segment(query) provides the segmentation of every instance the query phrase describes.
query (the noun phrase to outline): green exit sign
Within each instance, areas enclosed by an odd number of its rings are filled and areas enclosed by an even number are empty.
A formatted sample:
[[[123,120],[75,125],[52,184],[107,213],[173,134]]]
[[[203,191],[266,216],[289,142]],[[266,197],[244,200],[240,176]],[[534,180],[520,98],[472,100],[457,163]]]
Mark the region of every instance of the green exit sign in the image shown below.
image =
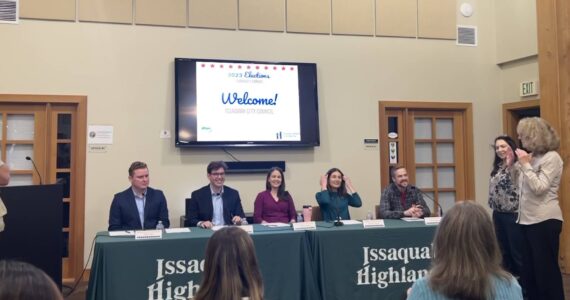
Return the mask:
[[[523,97],[530,96],[534,96],[538,95],[538,82],[536,81],[525,81],[527,82],[522,82],[520,85],[520,96]]]

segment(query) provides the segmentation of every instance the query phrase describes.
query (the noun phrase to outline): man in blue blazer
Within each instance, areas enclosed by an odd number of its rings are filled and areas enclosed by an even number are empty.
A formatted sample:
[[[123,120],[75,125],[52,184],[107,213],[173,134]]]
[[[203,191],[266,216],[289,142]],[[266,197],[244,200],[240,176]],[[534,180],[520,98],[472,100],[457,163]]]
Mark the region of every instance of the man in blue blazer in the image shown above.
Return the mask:
[[[132,163],[129,169],[129,180],[132,186],[122,192],[115,194],[110,210],[109,223],[108,231],[119,230],[130,230],[155,229],[160,220],[166,229],[170,226],[169,221],[167,203],[163,191],[149,188],[149,173],[147,165],[143,162],[136,161]]]
[[[225,179],[225,173],[227,166],[223,161],[215,161],[208,164],[207,169],[207,174],[210,184],[192,192],[189,208],[186,217],[187,221],[185,226],[198,226],[204,228],[208,228],[219,225],[242,224],[245,219],[240,197],[238,191],[229,187],[224,185]]]

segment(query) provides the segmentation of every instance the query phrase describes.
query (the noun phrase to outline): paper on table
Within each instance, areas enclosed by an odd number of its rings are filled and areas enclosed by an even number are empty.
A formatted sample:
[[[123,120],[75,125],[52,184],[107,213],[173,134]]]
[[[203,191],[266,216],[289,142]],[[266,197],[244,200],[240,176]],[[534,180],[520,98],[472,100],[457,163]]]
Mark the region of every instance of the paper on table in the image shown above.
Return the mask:
[[[353,220],[343,220],[341,221],[345,224],[343,225],[355,225],[362,224],[362,222],[361,221]]]
[[[182,233],[191,232],[190,228],[168,228],[164,230],[166,231],[164,232],[169,233]]]
[[[225,225],[216,225],[218,226],[213,226],[211,229],[211,230],[216,231],[217,231],[227,226]]]
[[[135,234],[135,232],[133,231],[109,231],[109,236],[134,236]]]
[[[286,223],[276,222],[272,223],[265,223],[261,224],[261,225],[269,227],[290,227],[290,224]]]
[[[424,221],[423,220],[422,218],[409,217],[405,217],[400,219],[408,222],[420,221]]]

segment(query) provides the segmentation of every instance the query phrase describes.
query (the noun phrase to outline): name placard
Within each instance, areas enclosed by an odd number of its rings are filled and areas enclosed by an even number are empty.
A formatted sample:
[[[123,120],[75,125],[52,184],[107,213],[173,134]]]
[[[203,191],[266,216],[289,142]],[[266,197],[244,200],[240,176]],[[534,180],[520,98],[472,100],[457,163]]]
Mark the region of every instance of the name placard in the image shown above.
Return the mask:
[[[442,217],[425,217],[424,220],[426,225],[436,225],[440,223]]]
[[[161,239],[163,231],[161,230],[142,230],[138,231],[135,231],[135,239]]]
[[[252,234],[254,232],[253,227],[253,225],[239,225],[241,226],[236,226],[239,228],[245,231],[250,234]]]
[[[363,220],[362,223],[364,228],[374,228],[385,227],[384,220],[382,219],[375,219],[371,220]]]
[[[316,222],[314,221],[310,221],[312,222],[302,222],[292,223],[293,225],[293,230],[297,231],[298,230],[316,230]]]

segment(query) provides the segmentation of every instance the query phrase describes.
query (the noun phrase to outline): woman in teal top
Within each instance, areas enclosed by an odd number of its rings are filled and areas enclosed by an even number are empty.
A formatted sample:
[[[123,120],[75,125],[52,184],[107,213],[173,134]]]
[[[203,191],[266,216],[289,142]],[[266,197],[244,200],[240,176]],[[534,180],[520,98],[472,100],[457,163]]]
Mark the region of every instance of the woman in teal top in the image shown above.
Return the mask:
[[[320,207],[322,216],[324,221],[335,221],[339,219],[344,220],[350,220],[350,215],[348,210],[348,206],[357,207],[362,207],[362,202],[360,198],[352,184],[351,180],[346,176],[337,168],[331,168],[326,174],[321,177],[321,192],[316,193],[316,199]]]
[[[493,224],[489,215],[482,206],[473,201],[457,202],[446,214],[442,219],[435,233],[432,250],[432,265],[427,276],[416,281],[409,291],[408,300],[437,300],[460,299],[498,300],[523,300],[521,288],[515,278],[501,267],[502,256],[498,244]]]

